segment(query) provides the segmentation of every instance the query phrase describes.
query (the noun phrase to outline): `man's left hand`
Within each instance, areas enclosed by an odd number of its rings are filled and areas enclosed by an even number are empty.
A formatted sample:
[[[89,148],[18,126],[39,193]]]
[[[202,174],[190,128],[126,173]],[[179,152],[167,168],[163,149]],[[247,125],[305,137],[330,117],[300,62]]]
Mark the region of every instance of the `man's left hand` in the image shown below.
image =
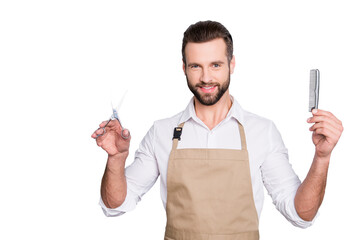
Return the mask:
[[[322,158],[329,158],[333,149],[337,143],[342,133],[343,129],[342,122],[338,119],[330,112],[318,109],[313,109],[312,111],[313,117],[311,117],[306,121],[309,123],[316,123],[311,126],[309,130],[313,132],[312,139],[316,149],[315,156]]]

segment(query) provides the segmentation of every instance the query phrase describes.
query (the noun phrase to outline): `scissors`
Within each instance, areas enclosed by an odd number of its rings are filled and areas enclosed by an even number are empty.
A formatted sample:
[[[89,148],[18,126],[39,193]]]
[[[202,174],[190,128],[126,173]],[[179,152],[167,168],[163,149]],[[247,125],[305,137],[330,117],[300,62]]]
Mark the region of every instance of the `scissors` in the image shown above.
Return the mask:
[[[97,134],[96,138],[97,138],[104,135],[106,133],[106,129],[105,128],[109,123],[112,119],[113,120],[117,119],[122,129],[121,134],[121,135],[124,139],[128,139],[130,135],[129,136],[125,136],[124,134],[124,130],[125,130],[122,126],[120,119],[118,115],[119,110],[121,106],[126,95],[127,91],[126,91],[123,96],[120,102],[116,108],[113,107],[113,104],[112,106],[112,110],[113,112],[110,118],[107,122],[105,126],[101,128],[97,128],[100,129],[104,130],[103,131],[101,134]]]

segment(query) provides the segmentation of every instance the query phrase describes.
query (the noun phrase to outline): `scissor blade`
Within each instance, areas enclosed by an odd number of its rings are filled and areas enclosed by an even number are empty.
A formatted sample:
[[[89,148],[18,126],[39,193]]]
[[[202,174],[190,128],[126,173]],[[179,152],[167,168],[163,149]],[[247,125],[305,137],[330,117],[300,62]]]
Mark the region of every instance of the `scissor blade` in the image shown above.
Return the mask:
[[[126,90],[123,95],[119,103],[115,109],[118,113],[119,111],[119,110],[123,102],[128,91],[129,90]]]

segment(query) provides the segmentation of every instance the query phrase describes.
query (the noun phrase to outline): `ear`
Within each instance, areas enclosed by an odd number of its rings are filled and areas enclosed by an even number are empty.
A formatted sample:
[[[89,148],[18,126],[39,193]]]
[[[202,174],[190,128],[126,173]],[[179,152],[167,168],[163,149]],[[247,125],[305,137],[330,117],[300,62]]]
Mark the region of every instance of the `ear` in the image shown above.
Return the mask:
[[[230,73],[232,74],[234,72],[235,64],[235,56],[233,55],[231,60],[230,63]]]
[[[184,74],[186,75],[186,68],[184,60],[182,60],[183,64],[182,66]]]

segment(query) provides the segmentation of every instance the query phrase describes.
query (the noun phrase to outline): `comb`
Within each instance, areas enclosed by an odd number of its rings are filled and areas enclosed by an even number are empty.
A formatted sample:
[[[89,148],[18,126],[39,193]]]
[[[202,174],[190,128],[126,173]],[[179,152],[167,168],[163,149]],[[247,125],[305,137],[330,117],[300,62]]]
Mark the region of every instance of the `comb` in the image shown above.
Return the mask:
[[[310,112],[314,109],[318,109],[319,97],[319,89],[320,77],[320,73],[318,69],[313,69],[311,70],[310,71],[310,77],[309,96],[309,112]]]

